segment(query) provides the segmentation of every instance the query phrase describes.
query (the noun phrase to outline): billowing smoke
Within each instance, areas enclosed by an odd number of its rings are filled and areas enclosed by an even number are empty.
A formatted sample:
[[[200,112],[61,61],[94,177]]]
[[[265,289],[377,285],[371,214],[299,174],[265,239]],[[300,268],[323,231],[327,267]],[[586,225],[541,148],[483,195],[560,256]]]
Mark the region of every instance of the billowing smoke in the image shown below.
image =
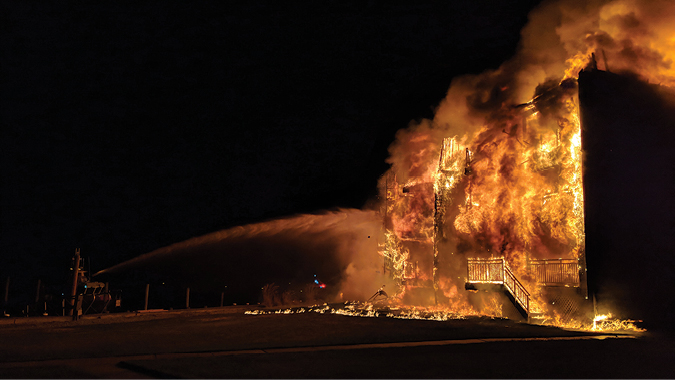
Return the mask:
[[[446,97],[438,106],[433,120],[424,120],[398,132],[390,149],[392,169],[401,181],[406,181],[408,177],[428,174],[438,155],[443,137],[458,136],[461,142],[472,141],[475,135],[486,123],[495,118],[504,106],[521,104],[533,99],[536,88],[551,80],[560,82],[566,74],[573,77],[585,66],[591,53],[597,53],[598,68],[608,68],[614,72],[631,72],[654,83],[675,85],[675,44],[673,40],[675,33],[675,5],[669,0],[641,1],[624,0],[610,1],[561,0],[544,2],[530,13],[528,23],[521,32],[521,40],[516,55],[495,70],[489,70],[481,74],[458,77],[452,81]]]

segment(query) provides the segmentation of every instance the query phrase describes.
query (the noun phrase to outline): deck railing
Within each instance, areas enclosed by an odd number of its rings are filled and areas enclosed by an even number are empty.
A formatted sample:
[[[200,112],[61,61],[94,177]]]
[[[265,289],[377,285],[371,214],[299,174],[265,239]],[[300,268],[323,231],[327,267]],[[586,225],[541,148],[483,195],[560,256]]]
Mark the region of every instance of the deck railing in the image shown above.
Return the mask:
[[[530,264],[536,280],[540,284],[551,286],[579,286],[580,282],[579,277],[579,264],[576,259],[554,259],[552,260],[530,260]]]

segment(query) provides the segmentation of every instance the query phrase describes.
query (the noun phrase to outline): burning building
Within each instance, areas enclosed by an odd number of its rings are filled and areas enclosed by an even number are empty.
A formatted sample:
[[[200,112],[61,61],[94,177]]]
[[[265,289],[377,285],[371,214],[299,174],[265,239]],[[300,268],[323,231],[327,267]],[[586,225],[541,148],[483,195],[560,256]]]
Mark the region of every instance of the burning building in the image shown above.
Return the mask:
[[[671,3],[658,2],[609,1],[579,7],[569,2],[548,2],[532,13],[518,55],[495,71],[455,79],[433,120],[425,120],[399,132],[390,152],[391,170],[380,180],[385,241],[379,246],[385,267],[400,286],[402,301],[468,311],[546,320],[559,324],[594,316],[600,304],[630,317],[648,315],[643,312],[664,300],[672,289],[672,270],[672,260],[668,259],[671,248],[662,242],[672,235],[673,218],[663,213],[672,203],[672,154],[663,141],[672,141],[674,100],[666,88],[673,85],[674,30],[666,20],[675,10]],[[630,281],[638,267],[641,279],[658,272],[660,290],[646,297],[638,284]],[[663,171],[659,174],[652,165],[640,165],[638,157],[654,157]],[[629,210],[644,217],[641,222],[617,210]],[[647,264],[635,256],[658,256],[650,260],[664,265]],[[630,137],[643,128],[649,137]],[[638,189],[642,189],[653,196],[643,200]],[[628,244],[621,243],[630,235],[637,237]],[[644,99],[633,99],[639,92]],[[637,179],[644,187],[631,183]]]
[[[669,87],[649,84],[635,76],[599,70],[592,54],[587,67],[579,72],[579,79],[571,78],[538,87],[535,97],[529,102],[501,108],[495,121],[481,129],[471,143],[461,145],[455,137],[443,137],[437,160],[430,160],[427,172],[400,182],[392,171],[383,178],[384,243],[379,246],[385,268],[400,286],[402,302],[438,305],[533,320],[546,319],[560,323],[586,319],[598,313],[598,304],[629,317],[672,318],[661,311],[673,310],[669,295],[672,290],[672,257],[665,253],[672,250],[672,211],[673,152],[669,145],[675,130],[675,93]],[[659,290],[640,291],[647,276],[658,273]],[[635,157],[651,157],[656,161],[648,166]],[[504,294],[495,301],[494,292]]]
[[[422,176],[411,178],[399,185],[395,175],[390,174],[385,178],[386,198],[384,209],[386,231],[382,253],[393,276],[400,279],[402,289],[418,287],[423,282],[433,289],[433,298],[419,299],[421,303],[445,304],[450,302],[456,307],[470,307],[482,309],[484,300],[461,293],[464,288],[474,290],[504,290],[518,312],[524,318],[543,313],[541,297],[563,299],[565,306],[563,313],[569,316],[577,312],[576,304],[568,299],[574,295],[586,300],[584,232],[580,126],[576,98],[576,81],[568,78],[560,82],[540,87],[534,99],[527,103],[506,106],[498,110],[495,120],[479,131],[472,142],[462,144],[454,137],[443,138],[440,148],[439,157]],[[547,290],[556,287],[575,289],[573,293]]]

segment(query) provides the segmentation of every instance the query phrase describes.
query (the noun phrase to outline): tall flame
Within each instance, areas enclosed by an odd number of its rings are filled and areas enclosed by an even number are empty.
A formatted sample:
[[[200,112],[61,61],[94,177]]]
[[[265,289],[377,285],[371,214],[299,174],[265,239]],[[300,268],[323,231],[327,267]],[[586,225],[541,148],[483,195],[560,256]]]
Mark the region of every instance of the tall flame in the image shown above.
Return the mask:
[[[675,87],[675,26],[671,21],[675,15],[675,3],[668,1],[641,2],[630,0],[612,1],[593,1],[580,5],[573,1],[548,2],[531,12],[529,24],[524,28],[519,53],[496,70],[453,80],[446,97],[438,107],[433,120],[425,120],[397,133],[388,162],[393,165],[380,182],[386,231],[383,254],[392,262],[390,267],[400,286],[399,297],[414,290],[406,278],[406,268],[415,265],[418,272],[416,276],[435,289],[435,303],[495,315],[493,299],[479,300],[462,289],[466,280],[466,259],[470,257],[504,257],[508,266],[532,294],[532,310],[541,312],[561,324],[561,319],[552,312],[531,269],[531,260],[559,259],[576,260],[584,272],[584,234],[581,133],[576,75],[585,67],[631,73],[653,83]]]

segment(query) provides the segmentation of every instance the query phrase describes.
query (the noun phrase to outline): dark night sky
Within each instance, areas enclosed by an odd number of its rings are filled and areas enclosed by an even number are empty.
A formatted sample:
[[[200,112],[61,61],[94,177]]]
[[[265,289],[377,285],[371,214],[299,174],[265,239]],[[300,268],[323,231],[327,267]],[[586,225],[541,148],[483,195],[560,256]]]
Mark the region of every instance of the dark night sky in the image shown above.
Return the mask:
[[[432,109],[444,96],[453,76],[494,68],[514,54],[527,14],[539,1],[464,0],[400,2],[322,2],[309,8],[270,1],[181,4],[157,2],[124,5],[78,2],[46,4],[4,3],[0,7],[1,49],[2,181],[0,248],[0,275],[32,279],[66,267],[76,247],[91,260],[92,270],[98,270],[179,241],[232,226],[300,213],[336,207],[361,208],[376,192],[376,180],[386,169],[387,148],[397,131],[414,119],[433,116]]]

